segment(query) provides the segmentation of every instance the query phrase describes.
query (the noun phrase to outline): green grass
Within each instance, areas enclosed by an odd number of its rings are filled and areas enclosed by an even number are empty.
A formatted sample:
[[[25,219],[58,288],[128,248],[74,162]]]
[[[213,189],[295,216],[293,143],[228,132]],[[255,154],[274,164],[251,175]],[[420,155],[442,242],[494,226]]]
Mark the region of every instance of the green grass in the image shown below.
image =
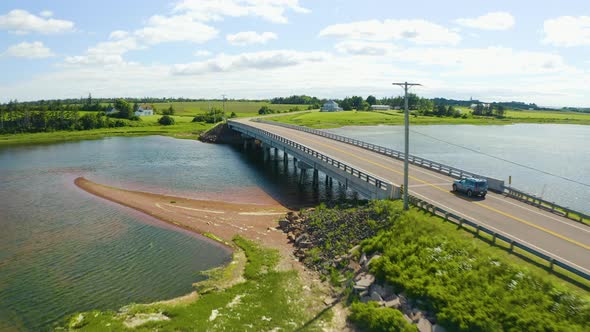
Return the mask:
[[[262,106],[267,106],[275,110],[286,111],[297,106],[302,110],[307,109],[308,105],[271,104],[268,102],[244,101],[226,101],[225,106],[226,112],[230,115],[233,111],[240,117],[247,117],[257,115],[259,110]],[[196,101],[194,102],[183,102],[157,103],[153,104],[157,111],[162,111],[167,109],[171,104],[175,110],[175,115],[194,116],[207,112],[209,110],[209,106],[223,109],[223,101]]]
[[[303,114],[296,114],[283,116],[269,119],[270,120],[315,128],[333,128],[345,126],[393,125],[402,125],[404,122],[403,114],[398,111],[383,111],[379,112],[371,111],[364,112],[350,111],[342,112],[311,112]],[[428,116],[410,116],[410,123],[416,125],[451,124],[463,124],[496,125],[518,123],[554,123],[590,125],[590,114],[586,114],[566,112],[524,111],[507,111],[505,118],[501,119],[491,117],[469,116],[465,119],[461,118],[440,117]]]
[[[125,330],[124,321],[136,315],[155,313],[162,313],[171,319],[167,321],[148,322],[136,328],[137,331],[222,331],[268,331],[272,330],[291,331],[305,327],[306,330],[318,330],[322,320],[311,321],[314,313],[306,299],[302,294],[302,287],[295,271],[279,272],[275,269],[280,256],[277,251],[261,247],[253,242],[237,237],[233,242],[245,252],[247,259],[244,274],[246,281],[220,291],[213,291],[200,295],[198,299],[189,303],[174,304],[130,305],[119,312],[105,311],[94,311],[73,315],[65,325],[81,331],[118,331]]]
[[[192,117],[174,116],[176,124],[168,126],[158,125],[157,120],[162,116],[158,115],[141,117],[141,121],[127,121],[131,126],[77,131],[61,131],[36,133],[8,134],[0,135],[0,146],[28,144],[46,144],[58,142],[72,141],[92,139],[98,139],[110,136],[131,136],[162,135],[171,136],[176,138],[197,139],[199,134],[211,128],[213,124],[197,123],[192,123]]]
[[[502,245],[493,244],[491,239],[483,239],[440,218],[414,208],[404,212],[400,201],[372,201],[365,205],[344,205],[333,208],[320,207],[305,213],[308,218],[305,230],[312,237],[330,240],[317,242],[313,250],[320,251],[327,264],[332,264],[334,255],[341,255],[363,238],[361,250],[369,255],[379,252],[382,256],[371,263],[370,270],[380,281],[385,281],[392,285],[397,292],[403,292],[413,300],[421,302],[419,308],[435,313],[438,323],[454,331],[587,331],[590,326],[590,297],[585,285],[573,284],[548,270],[544,261],[539,264],[525,255],[511,253]],[[400,330],[404,327],[397,324],[399,316],[389,311],[365,305],[355,304],[352,308],[353,315],[348,317],[360,326],[370,330],[383,330],[382,326],[398,326],[392,330]],[[387,226],[374,237],[370,232],[347,226],[360,217],[364,217],[367,224]],[[342,248],[339,244],[348,242],[348,247]],[[356,298],[351,297],[352,304],[356,303]]]

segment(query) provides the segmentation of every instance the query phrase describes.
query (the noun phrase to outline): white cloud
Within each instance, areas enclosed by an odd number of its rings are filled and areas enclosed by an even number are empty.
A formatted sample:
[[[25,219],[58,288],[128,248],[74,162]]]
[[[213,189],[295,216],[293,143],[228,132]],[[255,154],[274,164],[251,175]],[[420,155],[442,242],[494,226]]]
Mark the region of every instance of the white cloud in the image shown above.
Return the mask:
[[[40,16],[48,18],[48,17],[52,17],[53,16],[53,12],[48,10],[43,10],[45,11],[40,12]]]
[[[462,18],[455,20],[456,23],[463,26],[485,30],[507,30],[513,27],[515,23],[515,19],[510,13],[506,12],[491,12],[484,15],[474,18]]]
[[[202,50],[198,50],[193,53],[194,56],[199,57],[207,57],[211,55],[211,53],[210,51]]]
[[[576,17],[572,16],[563,16],[546,20],[544,23],[544,29],[545,37],[543,43],[559,46],[569,47],[576,46],[585,46],[590,45],[590,16],[580,16]]]
[[[382,56],[387,54],[395,50],[396,48],[395,46],[389,43],[377,42],[369,42],[354,40],[347,41],[338,42],[335,47],[338,52],[343,53],[354,55]]]
[[[351,39],[375,41],[400,40],[408,40],[417,44],[421,44],[425,45],[432,44],[457,44],[462,39],[457,33],[452,31],[447,28],[434,23],[419,19],[407,20],[393,20],[389,19],[383,21],[373,20],[331,25],[323,29],[318,35],[322,37],[334,37],[347,39]]]
[[[74,56],[66,57],[64,61],[66,65],[102,65],[123,64],[124,62],[122,55],[132,50],[142,49],[142,46],[138,44],[135,38],[129,37],[127,38],[114,41],[102,42],[88,49],[85,55],[79,56]]]
[[[74,23],[70,21],[54,19],[52,18],[43,18],[32,14],[24,10],[16,9],[5,15],[0,15],[0,29],[4,29],[19,34],[24,34],[34,32],[45,34],[53,34],[73,31],[74,27]]]
[[[214,28],[199,22],[194,21],[189,15],[164,16],[156,15],[150,18],[146,27],[135,31],[134,34],[139,40],[148,44],[157,44],[167,42],[185,41],[197,43],[202,43],[210,40],[214,38],[218,35],[218,31]]]
[[[112,32],[111,32],[109,36],[109,39],[114,40],[118,40],[126,38],[129,36],[129,32],[121,30],[116,30]]]
[[[183,12],[200,21],[218,21],[223,19],[223,17],[240,17],[251,16],[260,17],[274,23],[287,23],[288,19],[285,15],[286,10],[291,10],[297,13],[308,13],[309,10],[299,5],[299,0],[183,0],[174,7],[175,12]]]
[[[205,61],[186,64],[177,64],[172,69],[172,74],[177,75],[200,75],[213,72],[232,72],[252,69],[257,70],[266,70],[284,67],[294,66],[312,62],[320,62],[327,59],[329,55],[323,52],[302,52],[287,50],[277,50],[273,51],[265,51],[249,53],[244,53],[237,55],[227,55],[223,54],[219,55],[215,58]]]
[[[11,46],[2,54],[6,56],[26,58],[31,59],[35,59],[46,58],[54,56],[53,52],[40,41],[30,42],[24,42]]]
[[[270,40],[277,39],[277,35],[272,32],[268,32],[258,33],[254,31],[244,31],[246,32],[241,32],[234,34],[229,34],[226,36],[226,40],[233,45],[243,46],[253,44],[265,44]]]

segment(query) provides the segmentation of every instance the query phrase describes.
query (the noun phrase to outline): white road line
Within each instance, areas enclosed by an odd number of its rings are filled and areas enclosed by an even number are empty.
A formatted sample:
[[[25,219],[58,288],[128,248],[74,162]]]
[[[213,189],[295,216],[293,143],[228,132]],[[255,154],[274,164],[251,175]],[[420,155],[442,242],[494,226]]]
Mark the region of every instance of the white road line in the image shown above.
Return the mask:
[[[455,210],[440,203],[434,200],[429,199],[424,196],[414,192],[413,194],[417,196],[421,196],[425,200],[434,203],[439,206],[449,211],[455,212],[455,213],[468,219],[468,220],[476,222],[496,232],[504,235],[510,238],[512,238],[524,244],[548,255],[549,256],[556,258],[587,273],[590,273],[590,270],[589,270],[578,265],[555,254],[549,252],[517,237],[513,235],[507,234],[486,223]]]
[[[577,225],[567,221],[561,220],[545,213],[544,212],[531,209],[525,206],[496,197],[493,195],[489,195],[488,197],[504,202],[516,207],[536,214],[559,222],[565,225],[590,233],[590,227],[586,227],[581,225]],[[369,152],[372,158],[374,154],[378,159],[385,161],[392,161],[399,166],[403,166],[402,162],[392,157],[386,156],[371,150],[364,149],[360,147],[354,146],[358,149],[364,152]],[[411,170],[420,172],[420,173],[442,180],[449,180],[432,173],[435,171],[428,171],[417,165],[412,165]],[[349,144],[341,142],[317,135],[313,135],[316,136],[321,137],[327,140],[349,145]],[[429,186],[426,184],[422,185],[412,185],[409,187]],[[432,184],[435,185],[445,185],[449,183],[445,183],[443,184]],[[298,133],[295,129],[289,129],[294,131]],[[293,136],[302,137],[299,135],[295,135]],[[455,179],[451,178],[451,182]]]

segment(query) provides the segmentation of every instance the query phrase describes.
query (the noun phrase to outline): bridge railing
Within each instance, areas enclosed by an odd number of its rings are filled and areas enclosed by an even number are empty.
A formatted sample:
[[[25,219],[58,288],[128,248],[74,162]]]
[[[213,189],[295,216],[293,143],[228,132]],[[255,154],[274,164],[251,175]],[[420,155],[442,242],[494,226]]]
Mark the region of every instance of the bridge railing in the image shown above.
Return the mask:
[[[359,140],[335,134],[320,130],[294,125],[260,119],[253,119],[252,121],[279,126],[306,132],[338,141],[353,145],[400,160],[404,159],[404,153],[399,151]],[[413,155],[408,155],[409,163],[416,165],[444,174],[457,179],[468,177],[483,178],[487,179],[489,188],[494,191],[503,192],[504,181],[463,170],[458,168],[433,161]]]
[[[492,237],[492,241],[495,245],[499,239],[508,245],[512,253],[514,247],[519,248],[530,254],[547,262],[549,270],[553,271],[555,266],[557,266],[590,282],[590,273],[586,272],[582,269],[574,266],[570,263],[556,259],[536,249],[519,242],[508,235],[488,228],[477,223],[461,217],[444,209],[419,198],[409,194],[409,202],[413,205],[425,211],[441,217],[448,221],[453,223],[461,227],[467,225],[473,228],[475,233],[479,236],[483,233],[487,234]]]
[[[390,190],[393,185],[388,181],[378,177],[369,174],[362,170],[356,168],[315,150],[304,145],[267,131],[262,129],[250,126],[234,121],[228,121],[229,125],[232,127],[238,127],[243,132],[247,134],[255,134],[262,135],[296,149],[314,158],[316,158],[347,173],[382,190],[386,191]],[[254,137],[256,135],[250,135]]]
[[[555,213],[561,213],[566,217],[573,220],[578,221],[582,223],[586,223],[590,222],[590,216],[586,214],[579,212],[552,202],[546,200],[536,196],[537,195],[530,194],[512,187],[505,187],[505,194],[513,198],[527,203],[537,207],[549,210]]]
[[[468,177],[483,178],[487,180],[490,190],[506,194],[508,196],[528,203],[541,208],[545,208],[555,213],[559,213],[572,220],[584,223],[590,223],[590,216],[581,212],[545,200],[536,196],[514,188],[505,186],[504,181],[474,173],[440,163],[416,156],[410,155],[408,157],[410,163],[414,164],[457,179]],[[311,128],[260,119],[255,119],[252,121],[279,126],[309,133],[353,145],[388,156],[400,160],[404,160],[404,153],[396,150],[355,139]]]

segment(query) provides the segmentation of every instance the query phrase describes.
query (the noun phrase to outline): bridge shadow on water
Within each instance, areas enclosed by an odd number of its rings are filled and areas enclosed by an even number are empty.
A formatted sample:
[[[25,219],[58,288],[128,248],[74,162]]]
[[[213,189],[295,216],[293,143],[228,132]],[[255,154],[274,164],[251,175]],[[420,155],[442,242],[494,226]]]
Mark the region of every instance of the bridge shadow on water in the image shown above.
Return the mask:
[[[265,158],[263,149],[254,147],[246,149],[240,146],[232,146],[232,149],[238,153],[249,168],[255,172],[257,185],[266,193],[282,205],[290,209],[298,209],[315,206],[323,202],[328,203],[344,199],[352,199],[356,198],[356,194],[337,183],[336,179],[331,182],[327,181],[325,174],[319,172],[316,186],[314,185],[313,174],[313,169],[303,170],[295,167],[294,159],[290,156],[285,164],[283,152],[279,151],[276,155],[273,151]]]

